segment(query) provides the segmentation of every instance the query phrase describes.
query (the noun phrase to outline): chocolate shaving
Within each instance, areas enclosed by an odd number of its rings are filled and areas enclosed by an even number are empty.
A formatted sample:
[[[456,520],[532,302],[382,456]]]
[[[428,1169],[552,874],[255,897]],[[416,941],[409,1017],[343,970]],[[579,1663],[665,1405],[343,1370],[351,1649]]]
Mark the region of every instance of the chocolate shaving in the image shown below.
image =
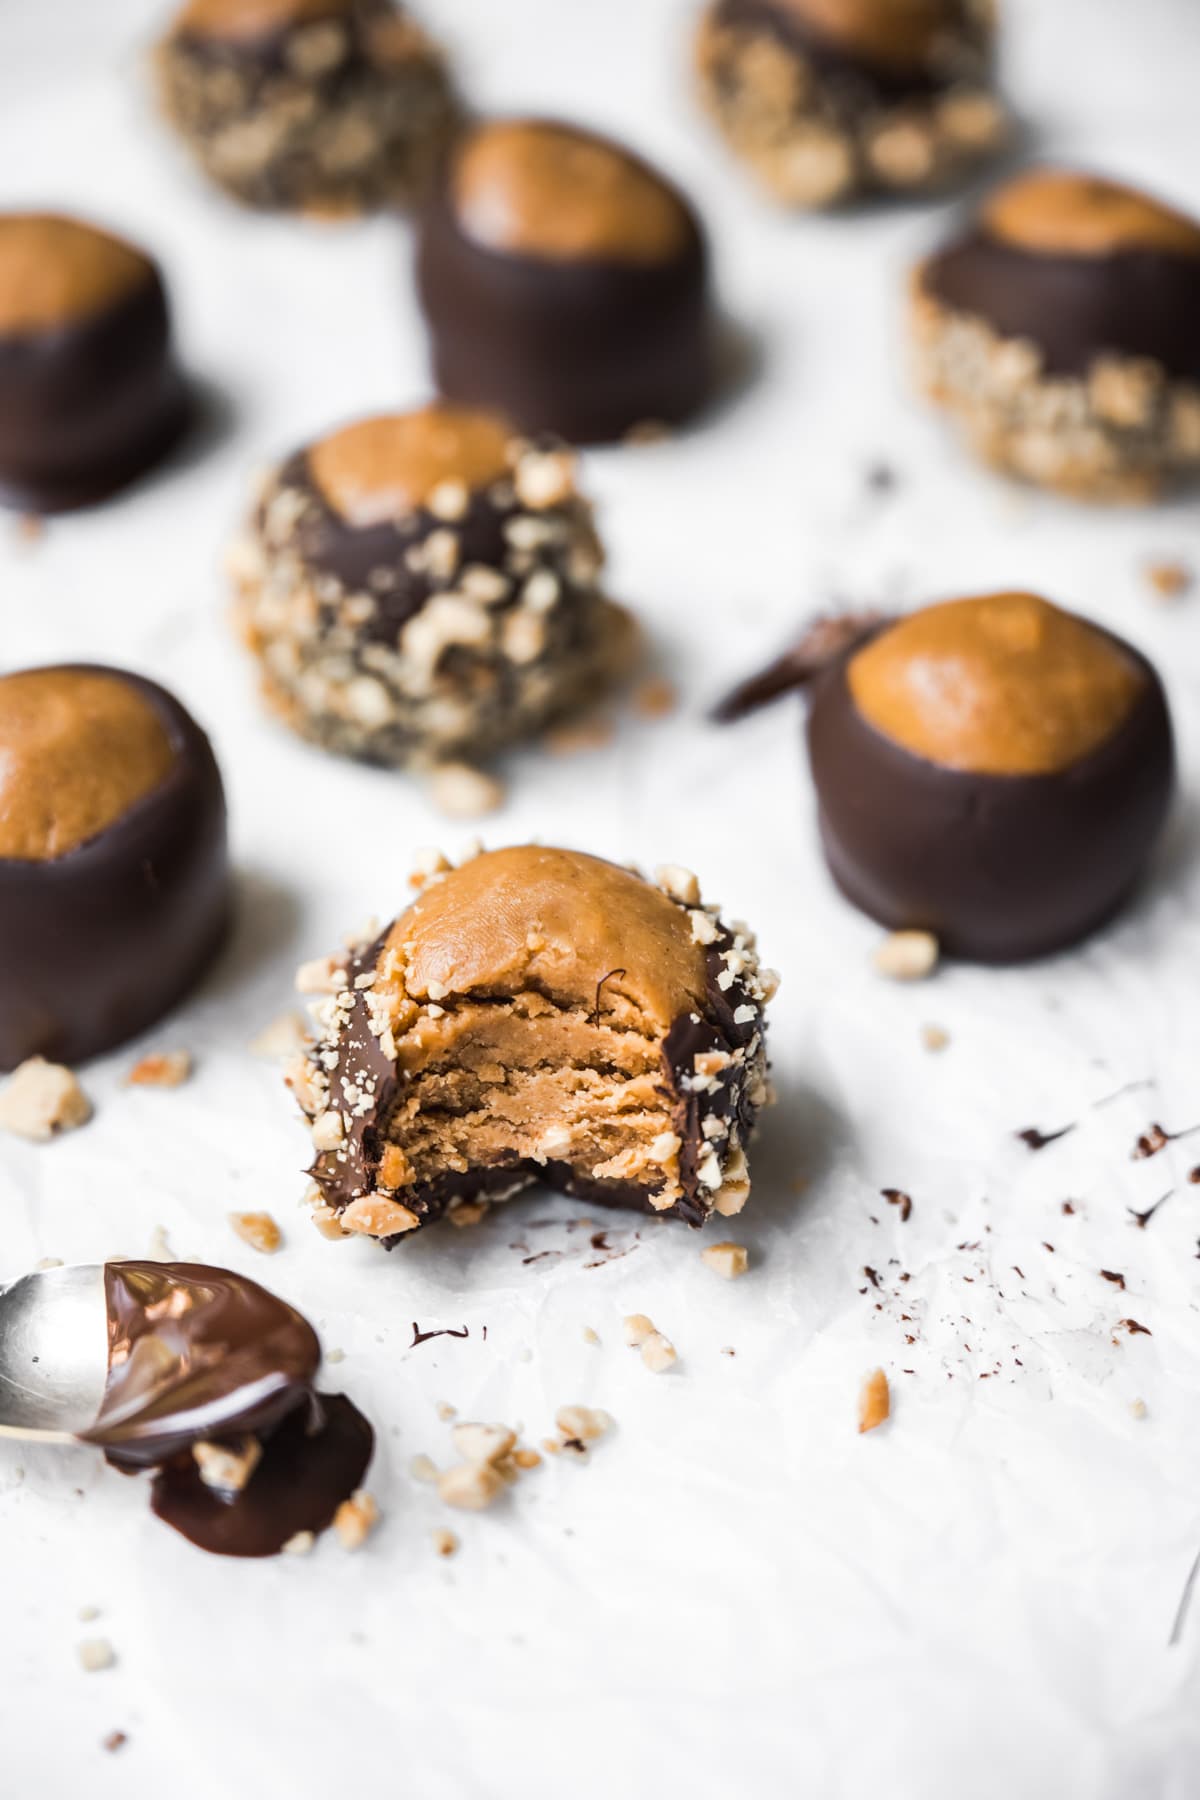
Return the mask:
[[[419,1329],[418,1324],[414,1321],[412,1325],[413,1336],[410,1347],[416,1347],[425,1342],[438,1337],[445,1336],[461,1339],[469,1338],[469,1326],[458,1329],[452,1328],[442,1328],[425,1331]]]
[[[907,1222],[911,1215],[913,1208],[912,1198],[906,1193],[900,1190],[892,1188],[886,1188],[880,1191],[888,1204],[898,1206],[901,1224]]]
[[[589,1022],[596,1026],[599,1022],[601,1011],[601,995],[604,984],[616,977],[624,977],[627,972],[625,968],[615,968],[602,977],[596,984],[594,1008]]]
[[[1159,1123],[1152,1123],[1146,1132],[1138,1138],[1131,1154],[1131,1160],[1144,1160],[1156,1155],[1170,1142],[1189,1136],[1200,1127],[1192,1127],[1180,1132],[1167,1132]]]
[[[1054,1132],[1046,1133],[1037,1128],[1027,1128],[1016,1132],[1015,1136],[1032,1151],[1039,1151],[1076,1129],[1074,1124],[1070,1124]]]
[[[872,610],[818,616],[805,629],[797,641],[769,665],[736,686],[718,704],[711,714],[714,723],[732,723],[792,692],[803,689],[831,665],[849,654],[886,620],[888,615]]]
[[[1152,1335],[1151,1330],[1132,1318],[1124,1318],[1118,1321],[1118,1325],[1126,1329],[1130,1335],[1140,1334],[1147,1335]]]
[[[879,1289],[881,1285],[879,1279],[877,1272],[869,1266],[864,1266],[863,1272],[874,1288]]]
[[[1171,1197],[1172,1189],[1165,1194],[1148,1209],[1142,1212],[1130,1207],[1125,1208],[1139,1229],[1145,1229],[1159,1208]]]
[[[1126,1285],[1124,1274],[1114,1271],[1101,1269],[1100,1273],[1103,1279],[1118,1286],[1124,1292]]]

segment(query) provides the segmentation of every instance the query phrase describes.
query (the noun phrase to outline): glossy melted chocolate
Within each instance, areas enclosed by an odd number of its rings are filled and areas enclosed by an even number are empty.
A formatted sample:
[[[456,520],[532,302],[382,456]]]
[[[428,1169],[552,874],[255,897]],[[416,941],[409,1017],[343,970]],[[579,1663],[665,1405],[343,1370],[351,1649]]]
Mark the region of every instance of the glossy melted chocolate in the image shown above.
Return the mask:
[[[110,1461],[126,1471],[155,1468],[151,1503],[156,1514],[202,1548],[232,1556],[262,1556],[276,1553],[299,1531],[319,1532],[329,1525],[338,1507],[360,1484],[374,1447],[372,1428],[346,1397],[317,1395],[314,1385],[320,1361],[319,1339],[303,1315],[256,1283],[234,1272],[201,1264],[128,1261],[105,1267],[109,1373],[97,1420],[82,1437],[104,1449]],[[200,1441],[235,1442],[251,1434],[262,1441],[262,1455],[243,1490],[226,1494],[203,1484],[191,1448]]]

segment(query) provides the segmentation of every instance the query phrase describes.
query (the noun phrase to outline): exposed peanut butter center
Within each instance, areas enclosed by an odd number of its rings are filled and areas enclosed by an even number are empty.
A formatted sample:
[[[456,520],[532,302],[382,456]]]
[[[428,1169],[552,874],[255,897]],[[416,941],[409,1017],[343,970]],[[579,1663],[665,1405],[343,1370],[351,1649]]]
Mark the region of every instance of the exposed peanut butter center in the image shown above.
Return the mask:
[[[1010,182],[991,198],[981,213],[983,226],[992,237],[1029,251],[1062,256],[1104,256],[1124,251],[1147,250],[1192,257],[1200,256],[1200,223],[1132,188],[1089,175],[1054,169],[1037,169]]]
[[[115,673],[49,667],[0,677],[0,857],[40,861],[54,859],[82,845],[112,825],[164,780],[176,757],[160,715],[138,689]]]
[[[458,154],[454,176],[454,204],[465,235],[494,250],[550,261],[595,260],[642,265],[666,262],[685,247],[689,233],[688,212],[678,196],[650,167],[606,139],[561,125],[535,121],[502,121],[477,128]]]
[[[848,53],[897,71],[922,66],[946,30],[961,22],[963,8],[958,0],[773,0],[780,11],[792,15],[800,25]]]
[[[104,310],[151,278],[154,266],[131,244],[82,222],[58,214],[0,214],[0,332],[19,333],[54,328]]]
[[[462,484],[469,492],[485,487],[508,472],[511,434],[503,420],[493,414],[436,403],[408,414],[378,416],[354,423],[311,446],[307,455],[309,474],[329,506],[352,526],[364,527],[400,517],[425,504],[442,483]]]
[[[484,854],[429,886],[392,927],[378,961],[374,1005],[386,1005],[389,988],[397,996],[393,1030],[397,1065],[407,1077],[387,1126],[379,1182],[392,1190],[466,1171],[552,1162],[569,1165],[581,1179],[635,1184],[671,1200],[678,1192],[678,1139],[672,1129],[674,1099],[662,1069],[662,1041],[677,1018],[704,1004],[707,984],[705,950],[692,942],[687,912],[637,876],[591,855],[528,845]]]
[[[303,23],[348,14],[355,0],[188,0],[176,17],[173,29],[175,34],[229,41],[250,41]]]
[[[1003,593],[928,606],[886,630],[851,659],[847,678],[857,710],[875,729],[915,755],[948,768],[998,776],[1038,775],[1063,770],[1098,748],[1122,725],[1145,685],[1144,673],[1120,645],[1084,620],[1028,593]]]

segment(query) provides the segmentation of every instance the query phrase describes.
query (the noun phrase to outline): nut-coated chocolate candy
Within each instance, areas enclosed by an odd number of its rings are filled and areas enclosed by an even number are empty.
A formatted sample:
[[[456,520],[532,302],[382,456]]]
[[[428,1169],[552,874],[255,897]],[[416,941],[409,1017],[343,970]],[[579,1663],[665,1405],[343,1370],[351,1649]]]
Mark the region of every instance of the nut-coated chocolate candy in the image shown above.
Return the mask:
[[[156,265],[135,246],[79,220],[50,213],[0,213],[0,502],[31,512],[55,512],[94,503],[126,485],[166,453],[187,423],[187,390],[173,359],[166,294]]]
[[[156,55],[162,109],[209,176],[238,200],[254,207],[336,214],[411,203],[421,195],[457,121],[458,107],[439,51],[403,8],[387,0],[186,0]]]
[[[0,1069],[10,1069],[35,1054],[71,1064],[112,1048],[155,1022],[197,978],[219,944],[230,909],[222,783],[207,738],[178,701],[153,682],[122,671],[94,666],[58,666],[0,676]]]
[[[295,730],[332,750],[391,765],[459,757],[474,761],[586,702],[628,662],[635,641],[630,617],[601,592],[601,556],[588,505],[576,488],[573,456],[557,447],[541,448],[519,437],[494,414],[443,404],[357,421],[305,447],[271,474],[232,558],[240,633],[260,663],[265,699]]]
[[[741,1210],[750,1189],[745,1149],[758,1110],[768,1100],[762,1014],[776,980],[759,966],[752,935],[702,904],[695,876],[679,868],[660,869],[655,884],[627,869],[578,852],[524,844],[476,856],[454,869],[440,857],[418,877],[419,895],[376,940],[330,960],[326,997],[317,1008],[322,1037],[289,1073],[289,1082],[311,1124],[320,1224],[392,1243],[464,1206],[504,1199],[539,1179],[591,1202],[665,1213],[694,1225]]]
[[[677,423],[700,409],[711,390],[713,355],[706,246],[697,216],[683,195],[646,163],[612,141],[564,124],[522,118],[482,123],[460,139],[422,224],[418,255],[418,287],[429,329],[435,378],[442,393],[454,401],[496,408],[528,432],[550,431],[574,443],[612,441],[642,423]]]
[[[1140,192],[1095,176],[1052,168],[1034,168],[995,192],[972,225],[917,270],[913,317],[921,381],[932,397],[960,422],[972,447],[988,462],[1024,478],[1081,497],[1119,500],[1152,498],[1164,485],[1200,474],[1200,223]]]
[[[704,103],[731,147],[778,201],[797,207],[827,207],[870,192],[905,193],[945,188],[999,149],[1009,132],[1005,110],[990,85],[994,28],[992,0],[710,0],[701,18],[696,54]]]
[[[1028,593],[1004,593],[941,603],[871,631],[865,643],[830,664],[813,686],[807,733],[824,849],[832,874],[850,901],[889,927],[928,929],[949,954],[996,964],[1032,958],[1073,944],[1114,914],[1142,873],[1167,815],[1175,779],[1172,734],[1162,683],[1144,656],[1108,631]]]

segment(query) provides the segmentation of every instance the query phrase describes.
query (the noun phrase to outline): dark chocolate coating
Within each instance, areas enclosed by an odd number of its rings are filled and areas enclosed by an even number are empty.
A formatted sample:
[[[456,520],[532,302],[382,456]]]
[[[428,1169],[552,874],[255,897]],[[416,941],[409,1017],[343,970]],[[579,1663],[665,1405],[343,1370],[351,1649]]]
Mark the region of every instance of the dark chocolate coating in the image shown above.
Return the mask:
[[[160,274],[151,266],[145,279],[104,309],[42,330],[0,333],[0,502],[24,510],[48,514],[89,505],[123,488],[166,454],[186,426],[191,406],[186,384],[173,358],[167,300]]]
[[[1174,378],[1200,381],[1200,258],[1148,248],[1132,248],[1104,255],[1050,255],[1024,249],[977,230],[928,260],[919,276],[925,291],[949,308],[981,318],[1001,337],[1029,339],[1038,346],[1047,370],[1066,375],[1085,375],[1095,359],[1107,353],[1154,359]]]
[[[853,904],[891,929],[922,928],[934,933],[947,954],[991,964],[1038,958],[1077,942],[1113,914],[1139,878],[1165,821],[1174,788],[1173,735],[1162,685],[1152,666],[1129,645],[1120,644],[1145,674],[1145,688],[1124,722],[1102,747],[1061,771],[1031,776],[1000,776],[955,770],[918,757],[868,724],[853,702],[843,658],[819,678],[808,718],[808,746],[818,798],[820,832],[827,861],[838,887]]]
[[[682,1141],[679,1157],[682,1197],[658,1215],[703,1225],[708,1210],[699,1198],[698,1165],[709,1143],[703,1128],[706,1117],[736,1118],[742,1142],[748,1139],[755,1115],[742,1079],[731,1065],[717,1076],[711,1088],[688,1089],[683,1078],[692,1074],[694,1055],[711,1050],[731,1051],[748,1043],[762,1023],[760,1015],[748,1023],[735,1022],[734,1011],[750,997],[740,980],[722,991],[717,978],[726,970],[720,954],[732,941],[723,930],[706,952],[707,988],[705,1016],[684,1015],[673,1024],[662,1046],[663,1083],[673,1102],[673,1127]],[[344,1157],[318,1156],[309,1172],[327,1204],[340,1211],[358,1194],[370,1189],[383,1152],[386,1126],[400,1089],[396,1066],[370,1029],[366,993],[358,991],[339,1046],[339,1062],[330,1083],[336,1093],[344,1079],[373,1081],[373,1110],[352,1118]],[[442,1218],[453,1198],[484,1198],[537,1180],[589,1203],[655,1213],[648,1189],[631,1181],[582,1179],[568,1163],[515,1161],[504,1165],[457,1173],[404,1189],[399,1198],[426,1224]],[[391,927],[348,964],[348,981],[375,968]],[[407,1233],[380,1240],[392,1250]]]
[[[115,1047],[158,1020],[195,981],[219,945],[230,911],[224,790],[208,739],[181,704],[167,691],[145,678],[110,669],[137,689],[160,715],[175,751],[175,762],[162,782],[98,835],[60,857],[41,861],[0,858],[0,1069],[10,1069],[36,1053],[71,1065]]]
[[[679,422],[701,409],[710,392],[713,373],[714,332],[709,303],[707,246],[698,220],[689,207],[687,239],[682,251],[661,264],[542,260],[495,251],[465,236],[444,188],[424,214],[417,251],[416,283],[430,334],[432,361],[437,388],[447,399],[497,410],[525,432],[551,432],[573,443],[607,443],[646,421]]]

